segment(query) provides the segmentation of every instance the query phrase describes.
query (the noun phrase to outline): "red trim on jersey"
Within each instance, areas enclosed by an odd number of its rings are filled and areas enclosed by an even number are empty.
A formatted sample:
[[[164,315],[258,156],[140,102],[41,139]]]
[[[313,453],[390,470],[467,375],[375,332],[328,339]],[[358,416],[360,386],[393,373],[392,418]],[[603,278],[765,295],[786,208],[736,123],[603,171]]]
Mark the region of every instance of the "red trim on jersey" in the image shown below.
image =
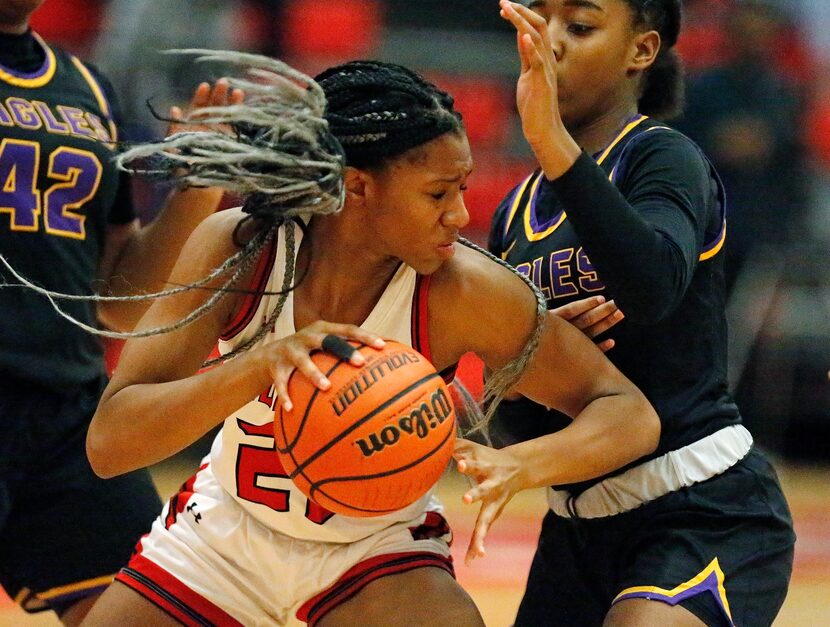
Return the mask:
[[[428,315],[428,300],[431,275],[417,275],[413,298],[411,329],[411,335],[414,349],[423,355],[429,362],[433,364],[429,340]],[[440,373],[444,381],[448,384],[452,382],[455,376],[457,364],[453,364]]]
[[[230,627],[245,627],[226,612],[189,588],[174,576],[142,555],[135,555],[130,561],[127,567],[116,576],[116,580],[129,587],[182,623],[187,626],[200,627],[207,625],[219,625]]]
[[[429,340],[428,327],[428,302],[429,288],[431,280],[431,275],[417,275],[413,298],[411,332],[413,344],[413,348],[425,356],[428,361],[432,362]]]
[[[261,255],[258,261],[249,288],[252,292],[247,294],[240,308],[232,320],[225,328],[220,335],[220,340],[228,340],[243,330],[252,319],[258,307],[262,297],[262,293],[266,286],[276,258],[278,236],[275,236]],[[289,227],[293,226],[293,222]]]
[[[308,623],[309,627],[313,627],[329,612],[358,593],[370,583],[382,577],[401,573],[423,567],[439,567],[455,577],[451,558],[428,552],[402,552],[378,556],[359,563],[350,569],[332,586],[310,599],[300,607],[296,614],[298,619]]]

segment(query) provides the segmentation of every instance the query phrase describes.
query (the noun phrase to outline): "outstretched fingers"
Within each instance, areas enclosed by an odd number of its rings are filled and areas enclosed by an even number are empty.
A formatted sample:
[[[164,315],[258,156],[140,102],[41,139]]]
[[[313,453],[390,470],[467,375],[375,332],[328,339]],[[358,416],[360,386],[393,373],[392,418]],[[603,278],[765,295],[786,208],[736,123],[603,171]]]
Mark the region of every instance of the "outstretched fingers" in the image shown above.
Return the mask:
[[[552,67],[552,48],[549,38],[546,21],[539,15],[520,4],[506,0],[500,0],[500,14],[502,18],[510,22],[517,30],[517,43],[523,72],[532,68],[541,67],[548,69]]]

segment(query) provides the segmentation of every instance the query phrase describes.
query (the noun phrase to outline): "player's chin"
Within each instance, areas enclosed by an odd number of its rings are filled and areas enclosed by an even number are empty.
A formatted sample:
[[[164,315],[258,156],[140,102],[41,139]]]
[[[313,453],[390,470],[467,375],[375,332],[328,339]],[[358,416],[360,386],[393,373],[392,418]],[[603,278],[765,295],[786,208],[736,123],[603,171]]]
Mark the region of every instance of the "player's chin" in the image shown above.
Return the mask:
[[[444,263],[444,260],[422,260],[414,264],[409,264],[414,268],[419,275],[430,275],[439,270]]]

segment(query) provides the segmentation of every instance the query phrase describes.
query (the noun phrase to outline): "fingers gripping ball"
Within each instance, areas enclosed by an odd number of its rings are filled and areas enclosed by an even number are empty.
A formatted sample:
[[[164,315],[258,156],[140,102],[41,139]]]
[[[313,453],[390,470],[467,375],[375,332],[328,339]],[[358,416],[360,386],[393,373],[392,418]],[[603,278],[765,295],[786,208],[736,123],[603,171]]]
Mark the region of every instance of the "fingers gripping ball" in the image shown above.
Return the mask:
[[[275,435],[278,454],[285,471],[308,498],[335,513],[359,517],[379,516],[402,508],[422,497],[439,478],[450,460],[455,438],[455,413],[447,386],[428,360],[409,346],[388,340],[383,350],[362,346],[358,348],[367,360],[359,369],[343,359],[321,351],[313,354],[311,358],[332,383],[327,391],[320,390],[296,371],[288,381],[288,393],[295,406],[291,412],[278,411],[275,415]]]

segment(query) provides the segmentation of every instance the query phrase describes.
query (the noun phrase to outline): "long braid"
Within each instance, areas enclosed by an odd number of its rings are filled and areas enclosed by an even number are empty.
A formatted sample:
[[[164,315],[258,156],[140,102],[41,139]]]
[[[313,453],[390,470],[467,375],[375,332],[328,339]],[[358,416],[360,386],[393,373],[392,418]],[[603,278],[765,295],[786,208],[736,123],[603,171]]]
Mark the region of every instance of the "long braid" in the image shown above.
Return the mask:
[[[220,61],[247,67],[249,79],[231,78],[229,86],[242,88],[248,93],[244,104],[199,109],[198,117],[184,119],[185,123],[230,125],[235,131],[235,137],[216,132],[181,132],[158,142],[131,148],[117,158],[119,166],[133,173],[178,180],[189,185],[216,185],[247,198],[242,210],[260,223],[256,233],[233,257],[195,283],[152,294],[133,296],[68,295],[42,289],[14,273],[23,285],[47,297],[59,314],[92,333],[117,338],[142,337],[177,330],[209,312],[245,276],[281,227],[285,224],[286,264],[280,293],[280,299],[250,340],[208,365],[234,357],[252,347],[271,330],[294,286],[296,249],[292,218],[338,212],[345,198],[344,166],[371,169],[447,133],[462,131],[463,124],[450,96],[403,66],[369,61],[352,62],[327,70],[313,80],[279,61],[255,55],[221,51],[186,50],[179,53],[200,54],[198,61]],[[129,333],[116,333],[88,327],[59,309],[55,299],[104,301],[160,298],[199,288],[228,272],[230,276],[203,305],[170,326]],[[520,355],[488,378],[484,401],[488,409],[474,429],[484,430],[505,392],[514,386],[538,349],[546,312],[544,297],[527,278],[520,274],[537,298],[537,324]],[[508,264],[465,239],[462,243],[515,272]]]
[[[202,50],[179,50],[171,53],[200,55],[196,61],[219,61],[245,67],[248,78],[230,78],[229,85],[247,91],[244,104],[202,108],[184,118],[183,124],[231,125],[233,136],[211,131],[188,131],[175,134],[161,141],[132,147],[116,157],[117,166],[129,172],[155,178],[176,179],[187,185],[216,185],[247,199],[243,207],[248,219],[260,222],[257,233],[235,254],[204,277],[190,284],[152,293],[122,296],[65,294],[36,285],[17,272],[1,254],[0,261],[19,283],[0,286],[28,288],[44,296],[59,315],[89,333],[110,338],[123,339],[156,335],[179,329],[208,314],[229,291],[244,291],[234,287],[246,275],[283,222],[292,216],[334,213],[342,208],[345,196],[343,172],[344,154],[323,115],[327,101],[321,88],[314,80],[279,61],[260,56],[234,52]],[[56,301],[133,302],[169,297],[193,289],[198,289],[226,274],[230,275],[201,306],[179,320],[161,327],[130,332],[109,331],[88,325],[64,311]],[[293,250],[289,257],[292,270],[285,275],[293,277]],[[283,290],[293,289],[289,280]]]
[[[503,400],[504,395],[516,385],[525,369],[532,360],[539,346],[544,327],[547,314],[547,305],[545,297],[535,284],[525,275],[519,272],[512,266],[493,254],[468,240],[461,238],[460,243],[480,253],[520,277],[531,290],[536,300],[536,326],[519,355],[501,368],[491,373],[485,382],[484,397],[482,401],[484,411],[472,428],[473,432],[484,432],[486,437],[487,429],[499,403]]]
[[[252,338],[222,356],[205,362],[204,367],[208,367],[231,358],[248,350],[268,334],[281,314],[294,281],[296,248],[293,223],[288,223],[285,229],[286,249],[286,257],[283,281],[276,306],[266,319],[260,326]]]

